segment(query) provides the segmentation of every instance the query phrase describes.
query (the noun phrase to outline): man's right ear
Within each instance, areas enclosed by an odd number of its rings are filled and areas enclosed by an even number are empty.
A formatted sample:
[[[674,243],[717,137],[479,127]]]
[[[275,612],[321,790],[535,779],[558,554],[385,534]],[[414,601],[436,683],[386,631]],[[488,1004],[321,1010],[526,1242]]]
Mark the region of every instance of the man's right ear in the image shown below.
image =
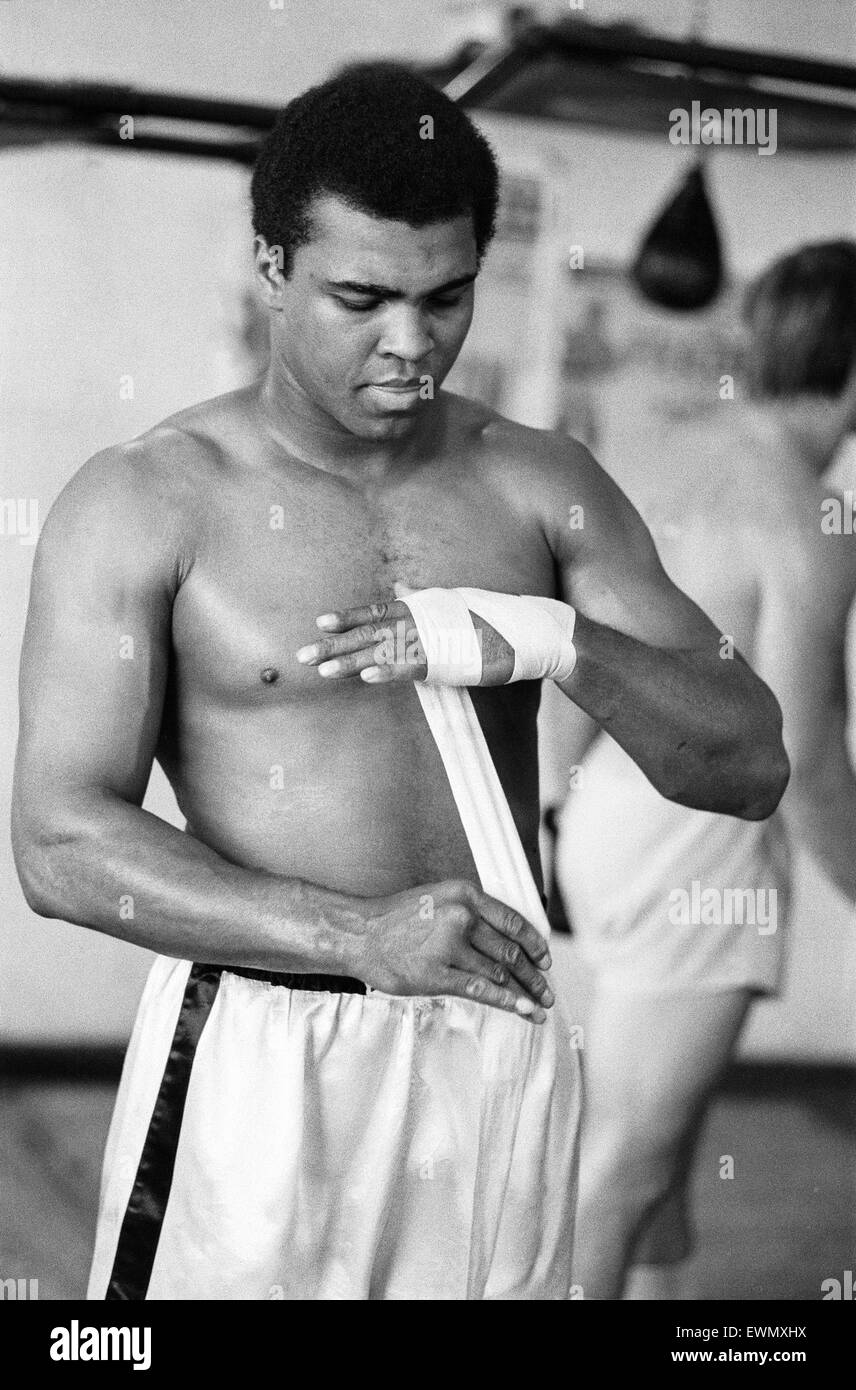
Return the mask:
[[[284,269],[284,248],[278,244],[269,244],[263,236],[257,234],[254,239],[254,261],[256,282],[266,307],[275,310],[281,310],[285,282]]]

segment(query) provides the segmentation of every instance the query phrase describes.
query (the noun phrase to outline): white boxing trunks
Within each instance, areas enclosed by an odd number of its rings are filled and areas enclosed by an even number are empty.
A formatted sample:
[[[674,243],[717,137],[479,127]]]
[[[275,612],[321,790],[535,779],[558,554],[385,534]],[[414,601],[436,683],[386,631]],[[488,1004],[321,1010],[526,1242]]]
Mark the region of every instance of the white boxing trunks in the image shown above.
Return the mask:
[[[90,1299],[565,1300],[570,1292],[580,1094],[578,1055],[555,1007],[543,1025],[458,997],[392,997],[336,977],[288,976],[194,964],[159,957],[150,974],[129,1048],[107,1144]],[[469,696],[463,689],[415,687],[440,750],[484,890],[514,906],[547,933],[546,916]]]
[[[604,734],[594,741],[559,818],[556,875],[583,959],[596,971],[599,983],[618,993],[647,995],[747,988],[764,995],[780,990],[790,893],[790,858],[780,818],[757,822],[686,808],[662,797],[622,749]]]

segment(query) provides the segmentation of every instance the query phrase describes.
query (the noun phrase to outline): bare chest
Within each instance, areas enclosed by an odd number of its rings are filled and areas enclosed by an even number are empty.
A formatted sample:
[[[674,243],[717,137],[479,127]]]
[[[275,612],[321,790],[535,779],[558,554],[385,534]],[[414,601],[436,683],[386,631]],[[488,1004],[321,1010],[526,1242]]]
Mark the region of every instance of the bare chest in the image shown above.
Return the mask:
[[[519,522],[502,498],[471,485],[413,485],[367,496],[326,477],[301,486],[277,487],[276,483],[257,480],[206,500],[189,573],[177,595],[173,611],[174,669],[184,695],[203,694],[216,703],[245,705],[342,699],[342,683],[321,681],[315,671],[297,664],[295,652],[318,634],[315,618],[322,613],[393,597],[396,579],[415,587],[469,585],[509,592],[552,592],[552,559],[540,532]]]

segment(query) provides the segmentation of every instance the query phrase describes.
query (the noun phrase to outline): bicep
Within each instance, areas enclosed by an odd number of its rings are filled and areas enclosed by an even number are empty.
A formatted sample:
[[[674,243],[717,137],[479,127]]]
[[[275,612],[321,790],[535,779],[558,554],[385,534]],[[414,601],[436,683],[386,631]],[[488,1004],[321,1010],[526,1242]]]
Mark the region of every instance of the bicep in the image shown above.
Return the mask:
[[[34,808],[78,789],[102,789],[139,804],[144,796],[158,738],[168,666],[171,599],[161,540],[152,535],[151,515],[136,496],[103,488],[98,496],[91,477],[59,499],[46,522],[36,551],[20,673],[20,732],[17,769],[18,791]]]
[[[627,496],[592,459],[587,483],[588,499],[580,532],[555,528],[555,552],[562,580],[562,597],[591,620],[652,646],[669,647],[698,647],[718,640],[719,632],[708,616],[670,579],[661,562],[649,530]]]

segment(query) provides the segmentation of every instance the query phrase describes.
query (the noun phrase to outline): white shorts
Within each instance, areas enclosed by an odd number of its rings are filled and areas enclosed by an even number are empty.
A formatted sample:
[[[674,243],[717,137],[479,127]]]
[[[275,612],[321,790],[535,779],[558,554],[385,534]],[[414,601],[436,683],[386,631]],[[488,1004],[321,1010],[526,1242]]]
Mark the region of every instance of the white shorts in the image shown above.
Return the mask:
[[[579,1059],[557,1003],[543,1024],[457,997],[394,997],[365,989],[359,981],[232,970],[159,958],[150,974],[131,1041],[108,1143],[89,1297],[116,1299],[566,1300],[570,1295],[581,1086]],[[464,689],[420,684],[414,689],[434,738],[484,890],[523,914],[547,938],[550,926],[471,699]]]
[[[762,994],[776,994],[781,986],[790,895],[790,857],[780,818],[757,822],[687,808],[663,798],[622,750],[605,736],[597,738],[584,762],[579,784],[572,789],[560,816],[555,872],[583,959],[595,970],[599,985],[623,994],[646,995],[748,988]]]
[[[577,1057],[551,1013],[545,1026],[457,997],[413,998],[351,992],[359,983],[320,977],[269,976],[158,958],[149,976],[129,1049],[109,1137],[89,1299],[482,1300],[567,1299],[570,1289],[580,1092]]]

